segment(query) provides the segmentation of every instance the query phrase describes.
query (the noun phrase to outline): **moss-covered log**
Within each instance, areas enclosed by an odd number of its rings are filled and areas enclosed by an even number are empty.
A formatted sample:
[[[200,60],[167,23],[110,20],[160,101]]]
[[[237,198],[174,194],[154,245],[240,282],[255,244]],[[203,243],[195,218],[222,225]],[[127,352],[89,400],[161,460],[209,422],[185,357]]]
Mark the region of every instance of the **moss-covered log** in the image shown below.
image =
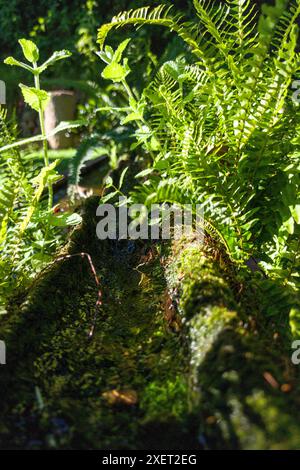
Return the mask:
[[[190,359],[190,405],[199,423],[199,438],[204,448],[215,449],[296,449],[300,447],[300,418],[299,369],[292,364],[289,333],[282,319],[270,321],[258,307],[260,300],[251,275],[243,275],[242,282],[227,259],[222,261],[222,256],[216,257],[214,252],[206,245],[202,246],[187,240],[176,244],[170,259],[167,270],[168,284],[174,300],[177,304],[184,326],[184,334],[188,339]]]
[[[195,429],[188,410],[187,393],[187,363],[179,334],[172,333],[164,318],[165,305],[167,301],[164,273],[157,251],[151,243],[107,240],[99,241],[96,236],[96,210],[99,198],[91,198],[85,202],[82,227],[75,230],[61,256],[85,252],[90,254],[100,280],[102,295],[102,305],[95,318],[95,305],[97,298],[97,288],[87,260],[78,256],[64,258],[54,263],[38,278],[25,299],[14,299],[9,312],[2,320],[0,326],[0,338],[5,340],[7,348],[7,364],[1,368],[0,448],[19,449],[175,449],[186,449],[198,446]],[[89,337],[92,325],[94,333]]]
[[[284,334],[285,324],[268,320],[259,308],[260,301],[251,276],[238,274],[230,263],[208,239],[202,247],[194,241],[184,240],[176,243],[170,254],[168,246],[139,241],[99,241],[96,237],[96,208],[97,198],[86,201],[82,227],[75,230],[64,252],[67,256],[86,251],[91,255],[101,283],[103,305],[94,318],[97,287],[87,261],[79,256],[61,259],[50,266],[36,281],[25,300],[16,298],[0,326],[0,337],[7,342],[7,364],[1,368],[0,448],[143,449],[213,449],[284,448],[291,449],[300,447],[300,402],[297,378],[298,368],[291,364],[289,338]],[[95,326],[93,337],[89,338],[90,326]]]

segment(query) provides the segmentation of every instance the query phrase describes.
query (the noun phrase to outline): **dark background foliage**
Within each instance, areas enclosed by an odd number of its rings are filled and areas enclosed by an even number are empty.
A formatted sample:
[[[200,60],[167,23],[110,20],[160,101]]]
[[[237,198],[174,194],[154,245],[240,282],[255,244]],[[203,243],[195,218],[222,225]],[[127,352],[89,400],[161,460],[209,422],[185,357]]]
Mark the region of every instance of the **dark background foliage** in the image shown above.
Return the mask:
[[[10,85],[7,90],[9,103],[16,102],[18,94],[18,83],[26,79],[26,74],[21,70],[12,69],[3,64],[3,59],[9,55],[21,59],[22,55],[17,39],[24,38],[31,39],[37,43],[40,50],[41,59],[45,60],[54,50],[69,49],[73,54],[69,60],[58,63],[54,70],[49,68],[48,77],[88,80],[99,80],[99,62],[94,52],[97,48],[96,41],[97,29],[105,22],[110,20],[113,15],[123,10],[140,7],[144,4],[159,5],[162,1],[118,0],[113,2],[109,0],[74,0],[67,2],[63,0],[39,0],[32,2],[21,0],[0,0],[0,42],[1,46],[0,63],[0,78]],[[155,28],[150,39],[156,53],[160,53],[165,47],[167,43],[167,32]],[[174,8],[179,8],[188,13],[189,8],[187,0],[173,0]],[[115,34],[111,41],[112,46],[117,44],[120,38],[124,39],[124,31],[119,34]],[[145,30],[137,34],[147,42]]]
[[[53,86],[64,86],[64,80],[70,80],[87,80],[100,81],[99,61],[94,52],[97,48],[96,39],[97,29],[104,23],[110,20],[112,16],[123,10],[140,7],[145,5],[156,6],[162,3],[169,3],[164,0],[104,0],[73,0],[68,2],[64,0],[38,0],[31,2],[24,0],[0,0],[0,42],[1,46],[0,63],[0,78],[10,85],[7,87],[8,101],[13,107],[19,98],[18,83],[22,81],[26,83],[27,77],[21,69],[17,70],[3,64],[3,59],[9,55],[21,59],[21,52],[17,39],[24,38],[31,39],[39,45],[41,59],[45,60],[54,50],[69,49],[73,54],[71,58],[66,61],[59,62],[54,69],[50,67],[46,78],[57,80]],[[146,57],[149,49],[159,56],[164,53],[164,59],[174,57],[183,44],[173,37],[171,41],[169,32],[161,28],[140,29],[136,34],[131,28],[127,33],[135,36],[135,47],[139,51],[140,57],[132,50],[132,56],[139,57],[136,61],[141,69],[136,71],[142,78],[146,65],[143,61]],[[191,0],[173,0],[174,9],[182,11],[188,18],[193,9]],[[109,42],[113,47],[124,39],[124,30],[113,34]],[[264,3],[274,4],[273,0],[264,1],[260,0],[254,0],[257,5]],[[50,82],[46,86],[52,88]]]
[[[72,50],[76,44],[82,40],[84,35],[90,35],[94,40],[96,32],[95,28],[107,21],[115,14],[123,10],[149,5],[154,6],[167,2],[158,0],[117,0],[113,2],[109,0],[73,0],[69,2],[62,0],[39,0],[32,2],[21,0],[0,0],[0,33],[1,53],[6,55],[15,52],[17,41],[20,37],[33,37],[38,36],[40,48],[46,53],[64,47]],[[192,5],[191,0],[173,0],[172,3],[176,9],[180,9],[188,16]],[[258,5],[265,3],[272,4],[274,0],[253,0]],[[160,43],[162,38],[161,32],[154,34],[154,38]]]

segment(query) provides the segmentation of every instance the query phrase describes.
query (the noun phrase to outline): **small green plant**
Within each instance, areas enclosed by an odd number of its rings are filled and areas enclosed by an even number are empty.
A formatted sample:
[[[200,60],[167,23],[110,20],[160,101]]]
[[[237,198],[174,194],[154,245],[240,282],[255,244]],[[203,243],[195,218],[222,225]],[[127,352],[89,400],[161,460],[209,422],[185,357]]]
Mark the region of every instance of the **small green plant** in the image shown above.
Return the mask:
[[[33,75],[34,83],[33,87],[22,84],[20,86],[25,102],[38,113],[41,131],[40,135],[20,140],[16,140],[12,127],[7,123],[5,110],[0,110],[0,164],[1,168],[0,187],[0,264],[2,273],[0,287],[0,302],[3,310],[7,299],[15,288],[26,283],[41,267],[51,259],[51,255],[60,243],[60,236],[56,228],[79,224],[82,218],[77,214],[66,213],[57,215],[52,213],[53,197],[53,184],[60,177],[56,169],[58,161],[49,162],[47,138],[44,121],[44,111],[50,97],[49,93],[42,89],[40,85],[40,75],[50,66],[56,62],[70,56],[70,52],[65,50],[56,52],[42,64],[38,66],[39,52],[37,46],[31,41],[21,38],[20,43],[25,58],[29,63],[21,62],[9,56],[5,61],[6,64],[23,68]],[[23,160],[18,148],[34,142],[42,142],[44,164],[41,169],[28,160]],[[83,124],[82,120],[71,122],[62,122],[52,131],[51,135],[61,131],[68,130]],[[46,189],[48,193],[48,202],[45,207],[43,196]]]
[[[96,52],[98,56],[107,64],[102,73],[103,79],[111,80],[115,83],[120,83],[127,97],[129,106],[124,108],[113,108],[111,107],[101,108],[97,111],[117,111],[124,114],[121,120],[121,124],[124,125],[133,122],[138,126],[138,132],[134,133],[138,140],[138,144],[135,146],[131,146],[132,151],[137,145],[143,144],[150,153],[154,150],[158,149],[159,143],[151,131],[144,117],[146,101],[143,97],[139,98],[136,92],[131,89],[126,79],[127,75],[131,72],[127,58],[122,59],[124,52],[130,41],[129,39],[125,39],[118,47],[115,52],[110,46],[106,46],[104,51]],[[148,138],[150,135],[150,141]]]
[[[19,61],[11,57],[6,58],[4,63],[8,65],[20,67],[26,70],[32,74],[34,79],[34,87],[30,87],[21,83],[20,86],[25,102],[34,110],[38,113],[41,131],[41,139],[43,143],[44,165],[46,169],[49,165],[48,150],[47,138],[45,130],[44,116],[44,112],[50,98],[49,93],[42,89],[40,85],[40,75],[50,66],[59,60],[69,58],[71,54],[68,50],[57,51],[53,53],[49,59],[39,66],[38,67],[39,54],[39,50],[35,43],[29,40],[24,39],[20,39],[19,43],[22,48],[23,54],[25,58],[31,65]],[[48,201],[48,209],[52,209],[53,199],[53,191],[52,187],[53,181],[49,178],[47,183],[49,196]],[[61,130],[72,127],[72,125],[65,123],[65,125],[60,127]],[[29,143],[29,140],[22,141],[22,145]],[[31,139],[31,142],[35,141],[37,139]],[[4,150],[8,150],[7,146]],[[57,130],[52,133],[57,133]]]

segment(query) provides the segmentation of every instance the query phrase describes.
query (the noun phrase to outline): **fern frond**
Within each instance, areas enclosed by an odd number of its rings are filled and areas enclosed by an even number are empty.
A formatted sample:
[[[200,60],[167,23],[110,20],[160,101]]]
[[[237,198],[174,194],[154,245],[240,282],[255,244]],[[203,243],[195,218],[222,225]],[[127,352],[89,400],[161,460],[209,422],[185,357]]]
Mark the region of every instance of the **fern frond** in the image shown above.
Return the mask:
[[[12,216],[13,211],[17,200],[19,189],[18,185],[12,184],[8,182],[4,185],[0,185],[0,250],[3,249],[3,245],[5,242],[7,237],[8,227],[9,221]]]
[[[43,192],[47,184],[48,179],[50,174],[52,173],[58,162],[57,160],[53,162],[47,167],[43,167],[39,174],[34,181],[35,189],[32,196],[30,203],[28,207],[21,223],[19,227],[20,237],[24,233],[33,215],[33,214],[37,207]]]
[[[257,14],[255,10],[255,5],[251,5],[251,0],[229,0],[230,9],[231,17],[231,24],[235,33],[232,34],[235,39],[233,45],[239,47],[239,52],[245,51],[256,38],[256,34],[253,35],[254,31],[256,27],[256,20]]]
[[[272,39],[272,44],[278,52],[279,57],[283,53],[286,44],[294,28],[297,23],[297,20],[300,14],[300,0],[293,0],[290,4],[289,9],[285,10],[282,15],[275,30],[274,35]]]
[[[69,166],[69,185],[79,185],[81,171],[86,161],[90,159],[90,153],[94,151],[99,145],[99,136],[95,137],[90,137],[82,141],[77,150],[75,155],[72,160]]]
[[[206,63],[206,56],[204,52],[200,47],[198,42],[197,25],[188,22],[184,22],[181,15],[171,15],[172,6],[160,5],[154,8],[145,7],[134,10],[125,11],[113,17],[110,23],[102,25],[98,31],[97,41],[99,44],[101,49],[103,49],[106,38],[110,31],[115,28],[123,27],[130,24],[139,27],[147,24],[152,25],[163,26],[172,31],[174,31],[191,47],[192,51],[195,55]]]
[[[293,0],[291,9],[284,12],[287,2],[279,1],[273,6],[263,6],[263,13],[257,22],[255,7],[250,0],[227,0],[221,3],[210,0],[193,0],[198,20],[189,24],[166,7],[148,8],[123,13],[99,30],[99,41],[102,47],[109,30],[132,23],[139,27],[145,24],[162,25],[175,32],[189,44],[196,56],[196,63],[185,63],[179,60],[164,64],[143,93],[143,99],[147,104],[144,116],[149,130],[148,142],[152,136],[159,144],[153,151],[153,175],[136,190],[145,202],[197,203],[204,204],[206,218],[221,235],[231,257],[239,261],[264,252],[281,266],[288,246],[292,230],[299,230],[299,180],[295,160],[300,155],[300,131],[298,107],[291,99],[291,84],[300,68],[297,18],[300,11],[300,0]]]
[[[217,5],[213,1],[193,0],[194,7],[201,22],[205,27],[205,37],[209,32],[215,43],[222,53],[226,53],[228,49],[228,45],[226,42],[226,35],[224,38],[224,30],[227,25],[228,28],[228,22],[226,21],[230,11],[229,7],[225,3]]]

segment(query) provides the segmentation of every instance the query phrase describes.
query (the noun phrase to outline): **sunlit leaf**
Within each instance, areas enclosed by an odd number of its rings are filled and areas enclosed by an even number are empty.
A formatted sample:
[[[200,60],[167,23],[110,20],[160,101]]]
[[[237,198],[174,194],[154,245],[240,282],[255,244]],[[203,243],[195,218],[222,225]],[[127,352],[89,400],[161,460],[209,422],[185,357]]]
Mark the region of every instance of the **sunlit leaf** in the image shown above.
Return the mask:
[[[77,213],[64,212],[64,213],[56,215],[52,214],[49,218],[51,225],[59,227],[74,226],[80,224],[82,221],[82,217]]]
[[[135,175],[135,178],[141,178],[147,176],[152,173],[153,173],[153,168],[148,168],[144,170]]]
[[[297,224],[300,224],[300,204],[299,204],[295,205],[295,206],[291,208],[291,212],[294,219]]]
[[[121,61],[123,53],[125,50],[131,39],[125,39],[118,47],[113,56],[113,57],[112,61],[118,63]]]
[[[38,61],[39,57],[39,50],[37,46],[30,40],[25,39],[21,39],[18,41],[22,48],[25,58],[30,62],[34,63]]]
[[[17,66],[23,68],[32,73],[34,73],[34,69],[30,66],[22,62],[21,62],[10,56],[5,59],[4,62],[6,65]]]
[[[21,140],[4,146],[0,148],[0,153],[1,153],[16,147],[19,147],[36,142],[46,140],[50,137],[58,133],[59,132],[66,130],[71,130],[71,129],[86,125],[86,121],[84,120],[78,120],[76,121],[63,121],[55,128],[45,136],[41,135],[39,135],[24,139]]]
[[[130,167],[126,167],[122,172],[119,180],[119,189],[121,189],[121,187],[122,187],[125,176],[129,168]]]
[[[112,62],[112,63],[106,66],[101,75],[104,79],[108,79],[113,81],[115,82],[119,82],[125,79],[129,72],[129,70],[123,65],[119,64],[115,62]]]
[[[38,72],[41,73],[56,62],[60,60],[65,59],[71,56],[72,54],[70,51],[66,50],[60,50],[62,51],[57,51],[52,54],[51,57],[40,66],[38,68]]]
[[[23,84],[18,85],[20,86],[25,102],[33,109],[38,112],[40,108],[44,111],[50,99],[50,94],[43,90],[40,90],[33,87],[29,87]]]

